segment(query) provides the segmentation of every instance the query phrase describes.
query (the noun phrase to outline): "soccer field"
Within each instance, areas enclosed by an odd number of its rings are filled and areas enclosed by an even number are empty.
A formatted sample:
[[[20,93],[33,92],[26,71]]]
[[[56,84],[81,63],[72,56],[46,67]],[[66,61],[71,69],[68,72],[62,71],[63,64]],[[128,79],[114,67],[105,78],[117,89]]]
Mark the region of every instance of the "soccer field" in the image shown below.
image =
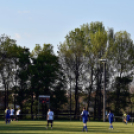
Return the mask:
[[[20,122],[14,121],[10,123],[12,124],[8,124],[6,125],[4,121],[0,121],[0,134],[38,134],[42,133],[51,134],[82,134],[87,132],[82,132],[82,122],[78,121],[80,122],[70,121],[72,122],[66,121],[55,121],[54,124],[52,131],[50,128],[48,129],[45,128],[46,124],[46,121],[18,121]],[[125,125],[125,124],[121,122],[113,123],[114,129],[115,130],[110,129],[109,131],[109,124],[108,122],[102,123],[104,122],[88,122],[88,133],[93,134],[114,134],[112,133],[119,134],[133,134],[134,132],[134,125],[131,125],[131,123],[128,123],[128,125]]]

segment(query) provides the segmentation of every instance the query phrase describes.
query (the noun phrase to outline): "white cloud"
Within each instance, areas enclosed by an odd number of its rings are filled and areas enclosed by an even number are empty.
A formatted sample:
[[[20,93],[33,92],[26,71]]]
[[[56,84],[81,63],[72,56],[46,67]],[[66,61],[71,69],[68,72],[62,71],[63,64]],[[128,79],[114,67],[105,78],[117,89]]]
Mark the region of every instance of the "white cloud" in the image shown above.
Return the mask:
[[[28,38],[32,37],[31,36],[31,34],[27,33],[25,33],[25,36]]]
[[[16,33],[15,32],[15,37],[16,39],[20,39],[21,38],[20,34]]]
[[[26,14],[31,13],[29,11],[25,10],[21,11],[18,11],[18,14]]]

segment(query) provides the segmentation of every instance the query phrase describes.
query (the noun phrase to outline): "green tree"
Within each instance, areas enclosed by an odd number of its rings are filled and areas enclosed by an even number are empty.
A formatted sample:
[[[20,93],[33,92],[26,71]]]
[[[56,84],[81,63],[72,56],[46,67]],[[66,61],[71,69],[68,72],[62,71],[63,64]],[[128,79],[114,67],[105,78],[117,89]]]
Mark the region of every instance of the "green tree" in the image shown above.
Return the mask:
[[[65,42],[60,44],[59,47],[59,55],[60,59],[64,59],[60,61],[64,61],[64,65],[63,63],[64,68],[66,68],[66,72],[68,70],[70,70],[72,81],[72,89],[74,90],[75,98],[75,113],[73,114],[77,115],[79,110],[78,105],[79,94],[82,90],[81,83],[82,81],[81,76],[83,65],[84,53],[83,32],[78,28],[76,28],[75,31],[72,31],[67,35],[66,36]],[[64,73],[66,74],[65,71]],[[66,76],[67,77],[70,75]]]
[[[101,116],[101,109],[102,105],[101,102],[102,92],[101,94],[102,73],[103,67],[101,63],[99,62],[101,58],[106,58],[107,50],[107,42],[108,38],[107,35],[107,31],[106,31],[104,26],[103,26],[102,22],[93,22],[89,24],[85,24],[80,28],[84,31],[85,35],[84,37],[85,41],[85,54],[87,58],[88,56],[89,62],[88,60],[89,66],[89,70],[90,72],[89,77],[90,75],[89,83],[89,87],[87,88],[88,92],[88,97],[87,102],[88,104],[87,109],[89,106],[91,92],[94,90],[94,92],[96,87],[96,89],[95,106],[94,113],[95,117],[96,115],[96,109],[98,106],[98,108],[97,112],[98,110],[99,120]],[[96,101],[98,100],[98,105],[97,107],[96,104],[97,104]],[[94,86],[93,83],[96,83]],[[97,96],[99,97],[97,100]]]
[[[15,68],[16,70],[16,66],[15,64],[16,62],[15,53],[17,53],[16,49],[17,47],[16,41],[7,36],[3,34],[2,36],[1,34],[0,41],[0,54],[1,58],[0,71],[2,81],[4,90],[5,90],[5,108],[7,107],[9,102],[11,103],[11,100],[10,102],[9,97],[11,92],[9,94],[9,90],[11,91],[11,90],[15,83],[14,78],[15,78],[15,74],[16,74],[14,70]]]
[[[64,95],[65,91],[63,90],[61,90],[63,84],[60,84],[59,89],[57,89],[57,82],[59,83],[61,82],[62,83],[62,79],[61,81],[58,79],[62,76],[59,75],[61,71],[61,66],[60,66],[58,57],[54,54],[53,50],[53,46],[50,44],[44,44],[42,48],[40,45],[36,45],[36,46],[32,52],[32,59],[33,63],[32,64],[31,70],[33,74],[31,78],[31,86],[35,94],[37,102],[38,100],[38,96],[42,94],[46,95],[50,95],[52,97],[54,93],[56,94],[59,90],[59,95],[61,95],[65,97]],[[59,97],[57,101],[61,102],[62,96],[61,99]],[[42,109],[43,114],[47,112],[46,111],[45,112],[43,107],[42,106],[43,111]],[[58,102],[55,106],[57,105],[57,109],[59,107]],[[55,102],[51,102],[52,104],[54,103],[55,105]],[[37,106],[36,108],[36,113],[37,111]],[[63,102],[64,104],[64,101]]]
[[[25,48],[19,47],[17,51],[17,56],[16,54],[17,59],[17,63],[16,63],[18,67],[17,68],[17,77],[16,75],[17,82],[18,84],[13,87],[14,93],[16,94],[15,98],[16,102],[15,103],[19,105],[22,111],[23,114],[24,110],[24,105],[25,107],[24,103],[25,104],[28,97],[29,81],[29,74],[28,70],[31,63],[30,58],[30,53],[28,48]]]
[[[122,93],[126,91],[126,89],[124,85],[125,84],[121,82],[124,78],[128,78],[132,77],[133,64],[134,52],[134,47],[132,39],[130,38],[130,34],[125,31],[121,31],[114,34],[115,33],[112,33],[112,37],[110,39],[109,45],[108,49],[109,53],[108,57],[109,61],[109,70],[111,77],[111,82],[113,82],[113,85],[115,86],[112,87],[115,93],[116,98],[116,102],[118,102],[119,103],[115,103],[115,111],[117,108],[117,114],[119,114],[120,113],[121,105],[123,105],[123,101],[120,100]],[[128,96],[127,97],[130,95],[127,95],[128,93],[124,96]],[[113,81],[112,81],[112,77],[114,78]],[[128,85],[131,81],[126,84]],[[126,100],[124,97],[124,101]],[[122,87],[123,85],[124,87],[124,88]],[[127,82],[127,79],[126,80]]]

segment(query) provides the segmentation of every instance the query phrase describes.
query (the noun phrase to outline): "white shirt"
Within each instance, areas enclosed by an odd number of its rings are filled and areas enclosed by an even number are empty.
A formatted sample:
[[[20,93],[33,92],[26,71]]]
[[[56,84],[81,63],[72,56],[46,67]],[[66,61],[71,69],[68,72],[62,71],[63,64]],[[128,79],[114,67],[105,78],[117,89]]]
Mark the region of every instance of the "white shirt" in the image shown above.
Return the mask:
[[[17,110],[16,115],[20,115],[20,110]]]
[[[11,109],[11,114],[9,115],[14,115],[14,109]]]
[[[54,119],[53,116],[54,118],[54,113],[51,111],[50,110],[47,114],[48,116],[48,120],[53,120]]]

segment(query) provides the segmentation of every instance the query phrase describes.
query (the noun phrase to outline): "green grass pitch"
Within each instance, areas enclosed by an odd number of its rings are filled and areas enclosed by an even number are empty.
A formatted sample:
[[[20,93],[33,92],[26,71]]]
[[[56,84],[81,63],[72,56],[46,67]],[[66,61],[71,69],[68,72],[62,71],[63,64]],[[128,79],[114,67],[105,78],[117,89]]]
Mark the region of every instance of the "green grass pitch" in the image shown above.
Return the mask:
[[[4,121],[0,121],[0,134],[42,134],[40,133],[45,134],[82,134],[87,132],[82,132],[82,128],[83,124],[81,121],[76,122],[74,121],[55,121],[54,124],[53,128],[51,131],[50,126],[47,130],[45,127],[46,127],[46,121],[14,121],[9,124],[6,125]],[[113,123],[114,129],[115,130],[110,129],[109,131],[109,123],[107,122],[89,122],[87,123],[88,129],[88,133],[93,134],[114,134],[133,134],[134,132],[134,125],[131,125],[131,123],[128,123],[128,125],[125,125],[125,124],[121,122],[117,122]]]

